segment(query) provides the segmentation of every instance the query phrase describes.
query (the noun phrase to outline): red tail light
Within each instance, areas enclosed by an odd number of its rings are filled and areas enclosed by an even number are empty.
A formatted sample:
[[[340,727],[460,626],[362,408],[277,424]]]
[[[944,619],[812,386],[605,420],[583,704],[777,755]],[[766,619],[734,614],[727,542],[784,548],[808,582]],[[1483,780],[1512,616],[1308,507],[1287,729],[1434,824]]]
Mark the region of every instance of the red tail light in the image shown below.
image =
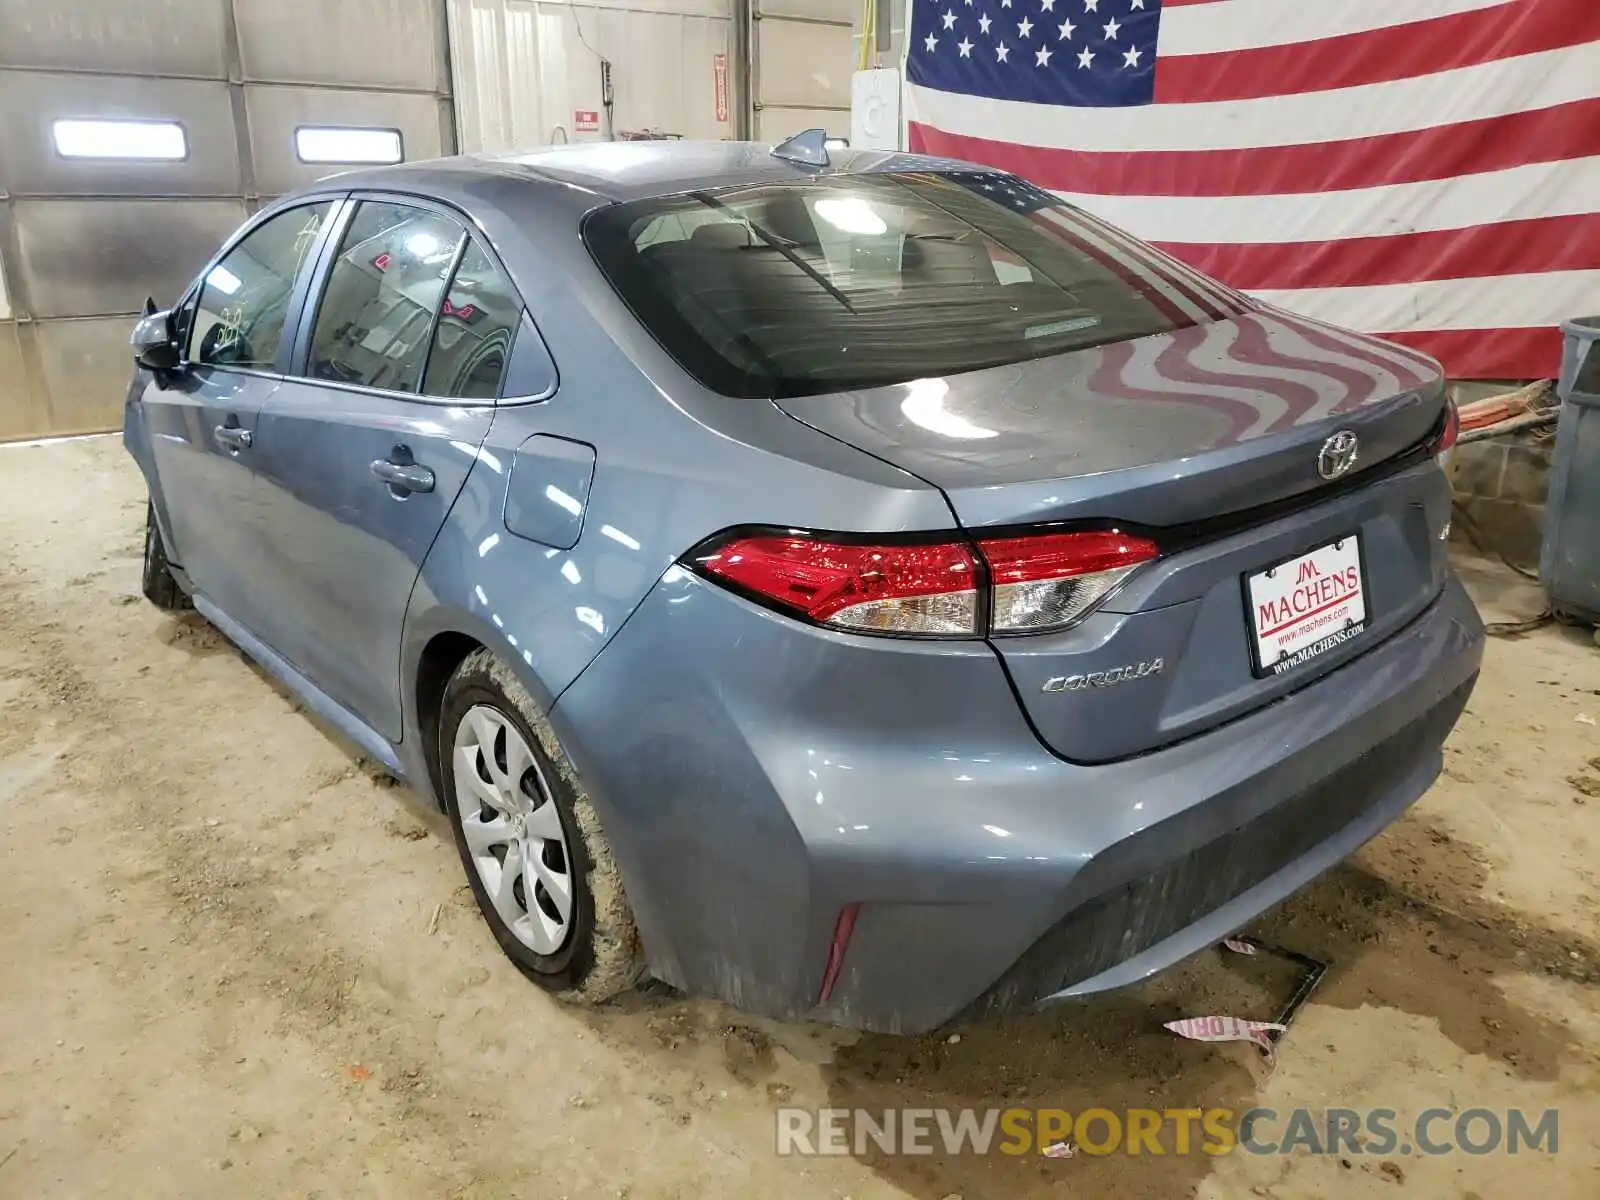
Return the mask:
[[[858,631],[933,636],[973,636],[977,631],[976,563],[964,543],[896,545],[884,544],[840,544],[793,534],[734,538],[695,558],[698,566],[708,574],[818,622]]]
[[[1460,433],[1460,419],[1458,410],[1453,400],[1447,397],[1442,431],[1438,434],[1431,448],[1433,455],[1442,462],[1456,443]]]
[[[1087,614],[1140,565],[1156,557],[1159,549],[1153,541],[1113,531],[1098,531],[984,540],[977,544],[990,569],[993,586],[992,631],[997,634],[1032,632],[1065,627]]]
[[[839,542],[792,532],[728,537],[696,552],[692,561],[702,573],[773,606],[837,628],[877,634],[969,638],[981,635],[980,564],[966,541],[905,544]],[[1065,628],[1088,614],[1138,566],[1158,556],[1155,542],[1112,530],[984,539],[975,544],[989,575],[989,631],[998,634],[1033,633]]]

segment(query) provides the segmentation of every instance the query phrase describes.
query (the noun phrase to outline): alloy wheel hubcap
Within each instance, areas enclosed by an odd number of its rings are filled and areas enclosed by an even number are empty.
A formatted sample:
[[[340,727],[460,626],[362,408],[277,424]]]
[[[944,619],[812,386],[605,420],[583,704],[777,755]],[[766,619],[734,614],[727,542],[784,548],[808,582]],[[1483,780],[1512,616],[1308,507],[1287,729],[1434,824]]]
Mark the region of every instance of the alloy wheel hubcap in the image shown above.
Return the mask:
[[[572,925],[573,901],[572,860],[558,812],[542,770],[522,735],[504,715],[490,706],[471,707],[459,724],[454,738],[453,771],[459,817],[470,855],[494,910],[518,940],[539,955],[555,954],[566,942]]]

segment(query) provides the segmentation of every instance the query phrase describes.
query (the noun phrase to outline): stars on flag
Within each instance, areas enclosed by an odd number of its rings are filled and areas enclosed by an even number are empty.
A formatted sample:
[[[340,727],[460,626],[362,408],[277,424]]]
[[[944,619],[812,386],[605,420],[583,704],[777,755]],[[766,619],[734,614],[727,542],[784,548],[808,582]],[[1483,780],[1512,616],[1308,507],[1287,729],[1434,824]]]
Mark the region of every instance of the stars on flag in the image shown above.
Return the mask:
[[[984,86],[997,95],[1017,95],[1013,88],[1060,86],[1047,80],[1075,79],[1074,87],[1090,89],[1080,94],[1095,97],[1102,103],[1149,102],[1122,100],[1123,88],[1148,88],[1155,59],[1157,25],[1161,0],[960,0],[930,0],[930,7],[916,6],[915,60],[951,64],[950,70],[958,60],[973,60],[973,50],[986,43],[998,67],[1018,66],[1024,73],[996,72]],[[1013,61],[1012,38],[1024,44],[1025,53]],[[938,53],[939,42],[947,40],[954,49]],[[1028,54],[1037,72],[1025,70]]]

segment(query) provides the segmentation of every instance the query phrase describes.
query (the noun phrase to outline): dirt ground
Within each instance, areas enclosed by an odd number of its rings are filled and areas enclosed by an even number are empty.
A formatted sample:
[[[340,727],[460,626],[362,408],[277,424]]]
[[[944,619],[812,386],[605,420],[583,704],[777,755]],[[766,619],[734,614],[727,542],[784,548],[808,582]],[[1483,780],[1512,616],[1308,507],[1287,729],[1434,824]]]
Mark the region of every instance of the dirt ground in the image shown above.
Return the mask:
[[[1448,750],[1446,776],[1402,822],[1262,923],[1262,933],[1334,964],[1269,1071],[1243,1046],[1184,1043],[1159,1028],[1163,1019],[1220,1008],[1266,1017],[1273,999],[1240,962],[1205,956],[1135,992],[945,1037],[897,1039],[751,1021],[719,1005],[649,989],[616,1010],[583,1013],[555,1006],[503,961],[475,915],[444,826],[330,736],[198,618],[165,617],[136,597],[145,493],[116,438],[0,451],[0,1197],[563,1197],[985,1200],[1378,1196],[1458,1200],[1600,1196],[1600,727],[1600,655],[1581,631],[1551,627],[1491,644],[1482,682]],[[779,1105],[1215,1106],[1560,1109],[1559,1154],[1338,1159],[1334,1157],[778,1158],[772,1109]],[[1525,614],[1538,597],[1510,572],[1469,561],[1463,567],[1490,616]]]

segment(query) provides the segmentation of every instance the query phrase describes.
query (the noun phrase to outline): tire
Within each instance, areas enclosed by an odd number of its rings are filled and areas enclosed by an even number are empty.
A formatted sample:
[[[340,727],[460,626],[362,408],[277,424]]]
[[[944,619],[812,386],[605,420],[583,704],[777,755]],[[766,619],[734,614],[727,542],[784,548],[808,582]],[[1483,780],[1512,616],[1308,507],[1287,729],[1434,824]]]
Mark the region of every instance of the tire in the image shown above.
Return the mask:
[[[531,981],[569,1001],[597,1005],[633,989],[643,971],[637,930],[609,847],[592,805],[550,727],[514,674],[486,649],[465,658],[448,683],[442,699],[438,753],[445,805],[468,882],[481,914],[504,953]]]
[[[156,519],[152,503],[147,503],[147,522],[143,558],[142,593],[156,607],[164,611],[174,612],[192,609],[193,602],[171,573],[168,557]]]

